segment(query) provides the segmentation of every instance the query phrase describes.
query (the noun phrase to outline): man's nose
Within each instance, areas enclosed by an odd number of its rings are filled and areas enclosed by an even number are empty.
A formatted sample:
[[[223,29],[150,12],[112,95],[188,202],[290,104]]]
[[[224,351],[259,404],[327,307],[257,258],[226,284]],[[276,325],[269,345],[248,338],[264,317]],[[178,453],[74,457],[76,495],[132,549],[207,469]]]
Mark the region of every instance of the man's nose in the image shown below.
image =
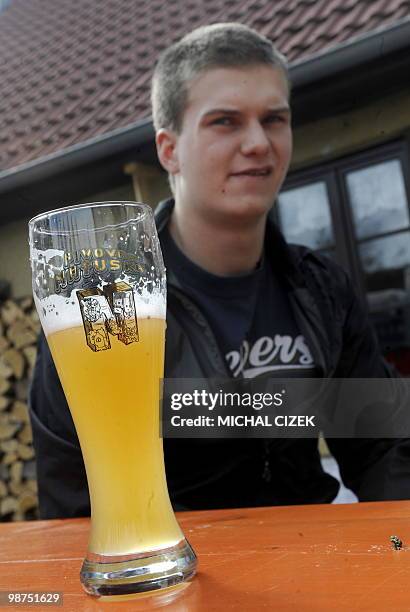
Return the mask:
[[[241,148],[242,153],[245,155],[265,155],[268,151],[270,147],[270,140],[263,127],[259,121],[254,121],[245,127]]]

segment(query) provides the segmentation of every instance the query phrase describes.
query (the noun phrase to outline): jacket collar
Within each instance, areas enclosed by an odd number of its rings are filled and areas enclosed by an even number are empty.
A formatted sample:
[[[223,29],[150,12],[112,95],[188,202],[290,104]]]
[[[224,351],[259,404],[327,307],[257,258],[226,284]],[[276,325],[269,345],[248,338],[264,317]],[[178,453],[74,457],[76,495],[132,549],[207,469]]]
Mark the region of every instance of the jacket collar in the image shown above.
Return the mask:
[[[154,214],[157,230],[159,234],[160,234],[168,223],[172,213],[175,203],[174,198],[168,198],[168,199],[160,201],[155,210]]]
[[[170,198],[159,202],[155,210],[154,216],[159,238],[162,248],[167,277],[168,286],[173,286],[181,289],[181,285],[177,277],[173,272],[172,268],[168,266],[167,259],[167,255],[163,248],[162,241],[162,234],[170,219],[175,204],[174,199]]]

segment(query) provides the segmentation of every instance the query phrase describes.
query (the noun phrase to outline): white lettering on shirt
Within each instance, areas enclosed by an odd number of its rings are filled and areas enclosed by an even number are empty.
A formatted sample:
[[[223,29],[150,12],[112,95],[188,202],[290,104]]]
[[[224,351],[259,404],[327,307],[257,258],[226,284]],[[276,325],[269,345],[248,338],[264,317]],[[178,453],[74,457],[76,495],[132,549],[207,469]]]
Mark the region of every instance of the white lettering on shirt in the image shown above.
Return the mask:
[[[226,355],[226,359],[234,377],[237,377],[241,375],[245,378],[253,378],[271,371],[286,369],[302,369],[311,368],[314,363],[313,357],[303,335],[299,335],[294,338],[288,335],[284,335],[276,334],[273,339],[268,336],[263,336],[256,340],[251,347],[247,340],[243,341],[239,351],[231,351]]]

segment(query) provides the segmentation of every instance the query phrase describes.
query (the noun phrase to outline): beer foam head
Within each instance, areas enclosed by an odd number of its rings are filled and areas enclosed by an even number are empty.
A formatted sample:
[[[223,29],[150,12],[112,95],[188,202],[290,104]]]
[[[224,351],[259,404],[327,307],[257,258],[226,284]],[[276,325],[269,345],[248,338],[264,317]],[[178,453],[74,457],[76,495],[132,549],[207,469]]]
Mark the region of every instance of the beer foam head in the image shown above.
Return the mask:
[[[86,290],[73,290],[69,297],[65,296],[53,295],[41,300],[34,294],[36,306],[43,329],[46,336],[65,329],[83,326],[84,320],[84,314],[92,320],[102,317],[105,321],[115,316],[115,311],[121,309],[127,317],[127,308],[129,316],[134,315],[134,308],[137,319],[148,318],[157,318],[166,319],[166,297],[160,293],[152,293],[145,289],[132,288],[133,303],[124,299],[128,294],[120,290],[124,288],[119,286],[119,291],[115,292],[112,300],[114,304],[114,312],[102,289]]]

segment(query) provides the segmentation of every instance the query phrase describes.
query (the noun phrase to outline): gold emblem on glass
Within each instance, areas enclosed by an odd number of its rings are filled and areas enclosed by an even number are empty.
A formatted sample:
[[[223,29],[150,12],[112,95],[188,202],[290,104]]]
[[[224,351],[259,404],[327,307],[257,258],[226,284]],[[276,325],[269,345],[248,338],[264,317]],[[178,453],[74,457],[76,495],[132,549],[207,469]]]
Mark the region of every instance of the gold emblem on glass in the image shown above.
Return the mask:
[[[119,282],[106,285],[102,290],[97,287],[78,291],[76,295],[79,302],[87,343],[90,349],[96,352],[111,349],[109,334],[116,336],[119,341],[126,345],[139,340],[138,327],[133,290],[131,286],[125,282]]]

